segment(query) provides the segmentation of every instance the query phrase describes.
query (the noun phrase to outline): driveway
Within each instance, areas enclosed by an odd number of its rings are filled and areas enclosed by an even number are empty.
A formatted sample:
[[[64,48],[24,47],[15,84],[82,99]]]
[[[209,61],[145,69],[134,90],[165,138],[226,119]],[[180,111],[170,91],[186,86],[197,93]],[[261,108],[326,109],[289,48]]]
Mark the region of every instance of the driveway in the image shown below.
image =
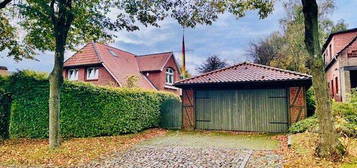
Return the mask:
[[[272,139],[272,136],[266,135],[239,135],[230,133],[214,132],[195,132],[170,131],[164,136],[158,137],[148,140],[136,145],[130,149],[126,151],[118,153],[100,162],[90,164],[85,167],[121,167],[128,168],[147,167],[201,167],[282,167],[281,162],[281,156],[273,152],[279,148],[279,142]]]

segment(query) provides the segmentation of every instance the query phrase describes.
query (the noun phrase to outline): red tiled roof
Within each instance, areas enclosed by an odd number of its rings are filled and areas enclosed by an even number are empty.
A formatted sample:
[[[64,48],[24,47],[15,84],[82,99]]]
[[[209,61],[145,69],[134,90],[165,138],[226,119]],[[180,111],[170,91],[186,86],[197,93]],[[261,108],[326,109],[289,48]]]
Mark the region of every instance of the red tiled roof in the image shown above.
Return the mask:
[[[107,45],[96,43],[89,43],[78,52],[67,60],[64,65],[65,67],[72,66],[85,65],[90,64],[101,63],[108,71],[118,83],[121,86],[125,85],[128,77],[134,75],[139,77],[138,84],[139,87],[147,89],[156,89],[151,83],[144,75],[140,73],[140,71],[136,57],[136,55]]]
[[[101,63],[101,61],[97,55],[94,48],[94,43],[89,43],[86,45],[80,50],[71,57],[67,59],[64,63],[65,68],[66,67],[71,66],[86,65],[93,64],[97,64]]]
[[[163,53],[159,53],[146,55],[138,56],[136,57],[138,62],[139,67],[141,72],[154,71],[162,71],[163,68],[169,59],[173,54],[172,52],[167,52]]]
[[[244,63],[239,64],[225,68],[210,72],[194,77],[182,80],[175,83],[176,86],[183,85],[198,84],[221,83],[230,83],[251,82],[255,82],[276,81],[311,80],[311,76],[309,75],[297,72],[285,70],[268,66],[257,64],[244,62]]]

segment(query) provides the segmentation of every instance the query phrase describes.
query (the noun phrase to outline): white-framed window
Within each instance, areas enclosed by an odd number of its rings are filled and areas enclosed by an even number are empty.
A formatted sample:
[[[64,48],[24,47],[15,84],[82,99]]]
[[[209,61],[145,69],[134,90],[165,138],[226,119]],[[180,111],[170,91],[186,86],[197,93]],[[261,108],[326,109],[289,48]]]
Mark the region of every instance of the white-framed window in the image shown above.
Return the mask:
[[[99,76],[98,72],[99,74],[98,68],[94,67],[90,67],[88,68],[87,69],[87,80],[93,80],[98,79],[98,74]]]
[[[78,69],[69,69],[68,72],[68,80],[74,81],[72,80],[78,80]]]
[[[167,68],[166,71],[166,84],[172,85],[174,82],[174,70],[171,68]]]

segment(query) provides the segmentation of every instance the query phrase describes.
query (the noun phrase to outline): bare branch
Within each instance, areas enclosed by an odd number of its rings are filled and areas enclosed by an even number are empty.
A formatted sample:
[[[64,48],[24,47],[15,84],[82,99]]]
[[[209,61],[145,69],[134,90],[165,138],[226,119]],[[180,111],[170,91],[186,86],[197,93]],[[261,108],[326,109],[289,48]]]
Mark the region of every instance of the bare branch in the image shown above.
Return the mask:
[[[1,9],[5,8],[7,4],[8,4],[13,0],[5,0],[1,2],[0,3],[0,9]]]

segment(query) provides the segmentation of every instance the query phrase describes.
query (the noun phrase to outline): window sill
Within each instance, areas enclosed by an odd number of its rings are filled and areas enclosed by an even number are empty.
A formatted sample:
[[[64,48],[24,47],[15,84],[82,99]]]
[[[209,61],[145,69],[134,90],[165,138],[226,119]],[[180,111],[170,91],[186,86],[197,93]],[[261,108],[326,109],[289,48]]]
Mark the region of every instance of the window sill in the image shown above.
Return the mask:
[[[98,77],[97,79],[86,79],[86,81],[98,81]]]
[[[165,84],[164,88],[169,89],[176,90],[180,89],[171,85]]]

